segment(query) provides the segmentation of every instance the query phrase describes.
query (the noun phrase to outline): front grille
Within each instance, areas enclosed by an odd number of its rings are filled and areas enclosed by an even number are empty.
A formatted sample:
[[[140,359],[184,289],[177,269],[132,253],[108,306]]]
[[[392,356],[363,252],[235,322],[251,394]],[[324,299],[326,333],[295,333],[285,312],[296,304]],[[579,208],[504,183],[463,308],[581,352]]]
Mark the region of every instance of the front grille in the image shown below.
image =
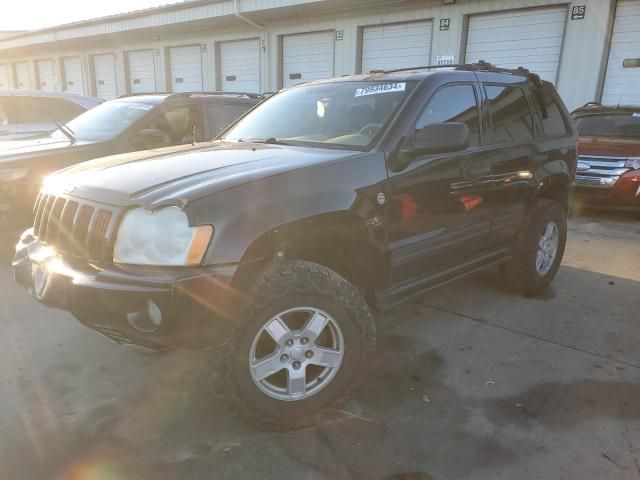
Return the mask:
[[[619,178],[631,168],[625,167],[627,158],[623,157],[590,156],[585,155],[580,155],[578,159],[578,166],[576,176],[576,183],[579,185],[603,188],[612,188]]]
[[[36,201],[35,210],[34,235],[41,241],[56,248],[59,252],[98,262],[110,260],[113,252],[113,234],[117,211],[108,206],[70,199],[64,197],[41,193]]]

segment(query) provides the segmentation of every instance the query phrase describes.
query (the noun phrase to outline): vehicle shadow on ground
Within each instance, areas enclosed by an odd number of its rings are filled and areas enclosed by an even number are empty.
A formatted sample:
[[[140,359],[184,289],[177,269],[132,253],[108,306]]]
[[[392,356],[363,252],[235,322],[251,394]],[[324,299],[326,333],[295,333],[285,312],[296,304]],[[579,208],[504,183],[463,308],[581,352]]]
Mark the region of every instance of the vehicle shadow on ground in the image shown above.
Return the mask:
[[[47,366],[42,378],[22,378],[23,404],[16,409],[27,435],[17,435],[12,449],[0,453],[0,478],[41,479],[111,478],[128,479],[245,478],[295,478],[414,479],[475,477],[484,470],[498,471],[506,466],[528,462],[532,457],[548,453],[548,447],[539,437],[507,434],[514,429],[526,432],[536,429],[571,431],[596,418],[640,419],[640,384],[615,380],[626,366],[606,364],[608,359],[588,360],[596,375],[567,381],[543,381],[544,374],[532,367],[528,386],[504,396],[478,396],[451,385],[475,381],[473,371],[450,365],[454,357],[473,353],[472,344],[453,351],[430,340],[433,306],[462,315],[445,321],[469,322],[468,308],[471,304],[478,319],[488,325],[501,320],[502,305],[513,304],[515,309],[539,309],[541,317],[554,324],[553,335],[562,335],[566,320],[544,317],[555,302],[564,301],[553,292],[561,289],[571,299],[570,283],[604,285],[612,303],[624,303],[637,297],[640,283],[564,266],[558,278],[561,286],[542,299],[514,300],[515,295],[499,292],[495,272],[481,273],[461,283],[439,290],[384,315],[379,322],[378,350],[368,376],[356,399],[326,424],[298,432],[274,433],[260,431],[225,413],[208,388],[207,354],[174,352],[152,355],[119,355],[120,348],[106,350],[114,356],[82,358],[95,366],[95,375],[75,381],[81,367],[70,364],[62,352],[60,362]],[[111,391],[75,412],[59,406],[55,399],[80,394],[77,389],[92,390],[100,375],[123,369],[139,370],[138,383]],[[581,303],[597,308],[598,298],[583,298]],[[413,336],[404,326],[414,326],[422,334]],[[622,316],[628,308],[608,314]],[[78,325],[79,339],[87,333]],[[463,452],[464,461],[452,453]]]

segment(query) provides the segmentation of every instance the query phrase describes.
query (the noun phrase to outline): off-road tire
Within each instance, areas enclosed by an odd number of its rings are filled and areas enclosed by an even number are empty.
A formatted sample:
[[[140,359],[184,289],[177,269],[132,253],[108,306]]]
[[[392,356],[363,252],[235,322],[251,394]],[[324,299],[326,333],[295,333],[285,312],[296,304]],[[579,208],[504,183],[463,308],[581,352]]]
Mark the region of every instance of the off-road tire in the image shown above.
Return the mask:
[[[533,211],[528,224],[521,237],[513,249],[511,260],[502,265],[500,269],[501,284],[505,290],[523,294],[528,297],[540,296],[546,291],[554,278],[560,266],[565,249],[567,233],[567,211],[560,203],[550,200],[539,200]],[[551,221],[555,222],[559,231],[559,239],[558,248],[554,262],[549,271],[541,276],[536,270],[536,254],[538,250],[538,242],[547,225]]]
[[[372,313],[360,292],[350,283],[334,271],[321,265],[306,261],[292,260],[274,264],[266,268],[249,294],[250,302],[239,314],[237,324],[222,347],[211,351],[211,382],[217,396],[231,413],[263,429],[279,431],[297,430],[319,423],[336,412],[350,399],[365,377],[367,368],[375,348],[375,327]],[[331,315],[338,323],[344,335],[344,357],[336,376],[321,390],[310,397],[294,401],[277,400],[260,391],[251,377],[249,369],[249,359],[252,340],[263,324],[280,312],[301,305],[319,308]]]

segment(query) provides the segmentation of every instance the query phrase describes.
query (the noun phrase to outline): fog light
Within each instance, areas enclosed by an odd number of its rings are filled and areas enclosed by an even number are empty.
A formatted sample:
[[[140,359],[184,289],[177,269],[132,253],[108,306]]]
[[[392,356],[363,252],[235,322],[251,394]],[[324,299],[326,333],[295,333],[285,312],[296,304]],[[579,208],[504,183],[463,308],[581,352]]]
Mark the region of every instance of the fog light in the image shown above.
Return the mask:
[[[154,302],[148,299],[146,303],[146,308],[135,311],[129,311],[126,315],[129,324],[137,330],[144,333],[154,333],[161,327],[163,318],[160,307]]]

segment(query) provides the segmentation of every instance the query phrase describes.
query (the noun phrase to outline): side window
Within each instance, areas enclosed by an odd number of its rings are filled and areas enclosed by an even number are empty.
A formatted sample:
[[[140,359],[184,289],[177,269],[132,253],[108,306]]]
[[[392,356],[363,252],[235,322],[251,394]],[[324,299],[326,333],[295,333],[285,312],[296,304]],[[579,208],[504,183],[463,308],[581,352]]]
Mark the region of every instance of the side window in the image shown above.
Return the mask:
[[[169,109],[151,119],[147,125],[142,127],[142,129],[152,129],[159,130],[167,136],[172,144],[179,144],[188,143],[193,140],[193,135],[194,125],[198,125],[197,118],[197,109],[193,106],[184,105],[182,106]]]
[[[470,132],[470,146],[477,146],[480,142],[480,137],[479,116],[476,98],[474,89],[472,85],[452,85],[439,89],[430,100],[425,109],[422,113],[416,124],[416,129],[420,129],[426,126],[434,123],[453,122],[461,122],[466,124]]]
[[[85,111],[84,108],[72,102],[66,100],[54,98],[41,99],[41,104],[42,108],[49,112],[54,119],[66,123],[79,115]]]
[[[227,126],[238,118],[248,110],[252,105],[239,105],[219,103],[209,103],[204,105],[204,117],[207,127],[208,139],[213,139],[223,131]]]
[[[485,88],[489,101],[492,120],[492,141],[494,144],[511,143],[516,143],[528,141],[534,138],[533,119],[529,105],[522,89],[515,87],[490,85],[486,85]]]
[[[548,86],[545,86],[544,91],[544,98],[546,105],[546,111],[541,106],[539,107],[542,119],[542,124],[545,136],[550,137],[567,135],[571,131],[563,115],[559,104],[553,89]],[[540,95],[535,95],[539,100]]]
[[[44,110],[36,99],[29,97],[20,97],[16,99],[16,111],[15,123],[23,124],[36,123],[45,123],[53,121],[52,113]]]

